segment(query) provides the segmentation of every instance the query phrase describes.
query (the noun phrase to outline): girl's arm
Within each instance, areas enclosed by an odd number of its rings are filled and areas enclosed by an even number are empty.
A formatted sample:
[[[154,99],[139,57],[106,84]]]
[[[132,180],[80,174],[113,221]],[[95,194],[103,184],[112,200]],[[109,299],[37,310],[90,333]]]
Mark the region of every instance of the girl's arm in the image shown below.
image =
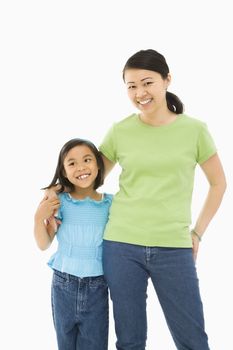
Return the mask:
[[[206,199],[202,209],[198,217],[196,224],[194,228],[195,232],[201,237],[204,233],[210,222],[214,216],[218,209],[221,203],[224,193],[226,189],[226,180],[224,172],[219,158],[217,154],[216,154],[200,165],[203,171],[206,176],[209,183],[209,191]],[[194,258],[196,258],[198,250],[199,242],[198,236],[194,234],[192,235],[193,245],[193,250]]]
[[[47,249],[51,244],[53,240],[56,233],[55,225],[54,224],[51,220],[55,220],[55,218],[51,219],[50,219],[52,217],[59,207],[60,203],[58,198],[49,199],[45,198],[44,198],[39,205],[36,211],[34,218],[34,233],[35,239],[39,248],[43,250]]]

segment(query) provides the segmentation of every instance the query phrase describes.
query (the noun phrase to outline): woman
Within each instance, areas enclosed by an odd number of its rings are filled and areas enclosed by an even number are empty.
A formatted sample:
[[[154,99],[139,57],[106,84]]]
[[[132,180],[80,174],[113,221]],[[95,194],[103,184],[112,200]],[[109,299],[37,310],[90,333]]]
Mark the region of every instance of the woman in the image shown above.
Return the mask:
[[[150,49],[140,51],[129,58],[123,70],[123,78],[128,91],[128,96],[139,112],[113,125],[100,147],[104,159],[106,175],[118,161],[122,169],[120,177],[119,191],[114,197],[109,219],[105,232],[103,260],[105,276],[109,285],[113,308],[117,340],[116,347],[120,350],[145,350],[147,333],[146,304],[148,278],[151,278],[173,339],[178,350],[209,350],[207,333],[205,332],[203,311],[195,265],[199,244],[207,227],[220,205],[226,186],[225,176],[212,138],[203,122],[183,114],[183,105],[177,96],[167,91],[171,80],[168,66],[164,57],[156,51]],[[194,227],[190,232],[191,215],[190,211],[196,163],[200,165],[209,183],[209,193]]]

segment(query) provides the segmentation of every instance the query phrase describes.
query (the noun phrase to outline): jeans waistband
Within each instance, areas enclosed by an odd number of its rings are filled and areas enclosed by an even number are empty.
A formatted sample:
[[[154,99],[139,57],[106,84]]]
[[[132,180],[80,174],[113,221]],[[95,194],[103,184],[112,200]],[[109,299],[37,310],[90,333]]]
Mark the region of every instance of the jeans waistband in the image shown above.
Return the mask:
[[[69,273],[59,271],[55,269],[53,269],[55,275],[61,277],[67,281],[73,280],[78,281],[82,280],[84,282],[88,283],[92,282],[96,280],[100,280],[103,279],[104,281],[104,277],[103,275],[88,277],[81,277],[69,274]]]

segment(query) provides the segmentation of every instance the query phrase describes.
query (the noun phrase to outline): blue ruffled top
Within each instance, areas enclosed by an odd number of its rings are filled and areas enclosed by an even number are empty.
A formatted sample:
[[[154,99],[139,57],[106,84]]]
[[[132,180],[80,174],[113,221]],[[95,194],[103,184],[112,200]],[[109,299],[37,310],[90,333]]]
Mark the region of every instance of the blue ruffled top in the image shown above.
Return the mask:
[[[98,201],[91,199],[89,196],[82,200],[78,200],[71,197],[70,193],[60,193],[59,198],[61,204],[57,216],[62,222],[57,231],[58,248],[55,254],[53,254],[48,263],[50,267],[59,271],[64,272],[80,277],[85,277],[98,276],[103,274],[102,259],[102,246],[104,229],[108,219],[110,206],[111,206],[113,195],[109,194],[104,194],[102,200]]]

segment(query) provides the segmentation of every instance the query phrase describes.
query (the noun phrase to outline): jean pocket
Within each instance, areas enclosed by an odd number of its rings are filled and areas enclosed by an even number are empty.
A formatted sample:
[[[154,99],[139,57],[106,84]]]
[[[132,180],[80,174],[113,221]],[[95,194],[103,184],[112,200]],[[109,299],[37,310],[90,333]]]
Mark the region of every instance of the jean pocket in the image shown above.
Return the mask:
[[[90,288],[106,287],[107,287],[107,284],[105,279],[104,276],[100,275],[102,276],[92,277],[92,278],[90,282],[89,283]]]
[[[59,284],[66,284],[68,282],[68,278],[66,273],[63,273],[59,271],[55,270],[54,269],[53,278],[53,283],[56,285],[57,284],[61,285]]]

